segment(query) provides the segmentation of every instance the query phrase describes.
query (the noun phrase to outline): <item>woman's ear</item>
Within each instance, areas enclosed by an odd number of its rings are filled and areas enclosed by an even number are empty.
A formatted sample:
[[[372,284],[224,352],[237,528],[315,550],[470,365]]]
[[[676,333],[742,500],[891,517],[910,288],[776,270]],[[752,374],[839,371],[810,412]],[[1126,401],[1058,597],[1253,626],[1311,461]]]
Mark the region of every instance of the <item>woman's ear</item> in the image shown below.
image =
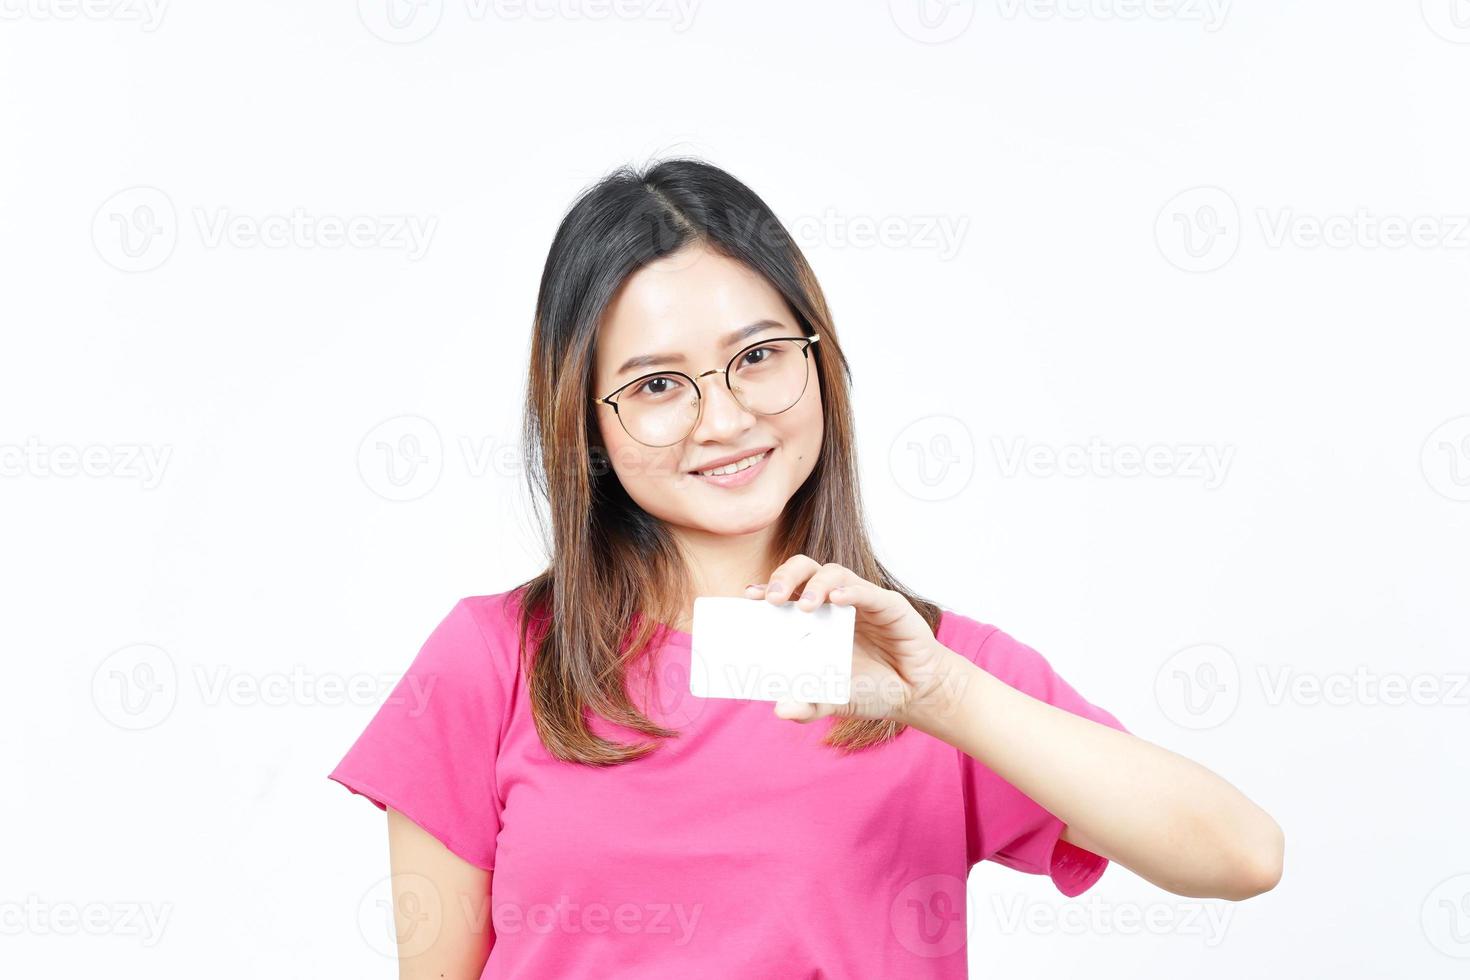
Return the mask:
[[[589,447],[588,469],[593,478],[600,477],[611,471],[611,462],[608,454],[600,439],[594,439]]]

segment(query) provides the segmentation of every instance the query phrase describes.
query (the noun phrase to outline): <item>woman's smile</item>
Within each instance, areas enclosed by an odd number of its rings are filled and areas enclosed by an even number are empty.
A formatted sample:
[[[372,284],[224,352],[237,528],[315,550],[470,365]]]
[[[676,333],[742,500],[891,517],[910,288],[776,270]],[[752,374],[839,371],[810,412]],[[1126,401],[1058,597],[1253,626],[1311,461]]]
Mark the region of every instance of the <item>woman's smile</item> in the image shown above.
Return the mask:
[[[754,481],[766,467],[767,461],[776,449],[772,448],[734,463],[716,468],[712,471],[696,471],[692,474],[705,483],[724,488],[733,488],[745,486]]]

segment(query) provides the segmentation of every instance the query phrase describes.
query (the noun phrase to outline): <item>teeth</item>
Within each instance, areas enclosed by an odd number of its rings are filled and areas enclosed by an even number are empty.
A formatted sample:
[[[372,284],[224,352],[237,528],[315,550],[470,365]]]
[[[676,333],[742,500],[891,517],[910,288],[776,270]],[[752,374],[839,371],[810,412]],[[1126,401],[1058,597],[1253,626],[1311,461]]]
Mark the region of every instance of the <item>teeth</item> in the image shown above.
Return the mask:
[[[763,452],[722,467],[703,471],[697,471],[699,475],[712,476],[733,474],[756,464],[762,460],[768,451]]]

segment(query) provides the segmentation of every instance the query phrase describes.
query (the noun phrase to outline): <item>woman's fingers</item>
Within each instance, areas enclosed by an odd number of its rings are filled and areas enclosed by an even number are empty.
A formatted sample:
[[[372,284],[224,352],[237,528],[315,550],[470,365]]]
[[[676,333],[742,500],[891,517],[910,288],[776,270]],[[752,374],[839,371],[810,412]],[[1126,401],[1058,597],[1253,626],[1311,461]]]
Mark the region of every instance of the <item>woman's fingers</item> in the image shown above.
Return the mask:
[[[800,608],[810,611],[827,601],[833,590],[863,580],[848,568],[836,563],[819,564],[808,556],[797,554],[773,571],[767,584],[747,587],[746,594],[754,598],[763,598],[775,604],[795,600]]]
[[[843,566],[835,563],[831,563],[822,566],[806,583],[798,601],[799,608],[811,611],[830,599],[834,591],[862,581],[855,573]]]
[[[789,699],[783,699],[776,702],[774,708],[775,715],[779,718],[805,724],[811,721],[834,714],[839,706],[827,704],[820,704]]]
[[[908,608],[906,601],[897,593],[868,581],[846,567],[836,563],[820,565],[806,555],[797,555],[782,564],[770,575],[770,582],[747,586],[745,593],[748,597],[767,600],[777,605],[795,599],[799,608],[809,611],[828,601],[840,605],[851,605],[882,621],[885,613],[891,614],[894,619],[900,618]]]
[[[900,594],[854,575],[828,594],[827,599],[836,605],[849,605],[855,607],[862,615],[865,622],[875,624],[884,624],[898,620],[911,608]]]
[[[800,594],[809,579],[822,567],[814,559],[802,554],[798,554],[788,559],[775,569],[769,577],[763,596],[767,600],[777,604],[787,601]]]

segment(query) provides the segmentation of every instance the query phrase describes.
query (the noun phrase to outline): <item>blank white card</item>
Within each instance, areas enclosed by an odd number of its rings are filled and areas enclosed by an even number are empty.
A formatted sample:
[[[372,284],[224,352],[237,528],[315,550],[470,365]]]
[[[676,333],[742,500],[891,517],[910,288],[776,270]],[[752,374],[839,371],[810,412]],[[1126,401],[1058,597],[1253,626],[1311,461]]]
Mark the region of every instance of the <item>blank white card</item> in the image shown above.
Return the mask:
[[[767,601],[740,597],[699,596],[693,603],[690,692],[698,697],[772,701],[788,698],[815,703],[844,704],[849,702],[855,617],[855,608],[824,603],[812,611],[801,610],[792,602],[774,605]]]

